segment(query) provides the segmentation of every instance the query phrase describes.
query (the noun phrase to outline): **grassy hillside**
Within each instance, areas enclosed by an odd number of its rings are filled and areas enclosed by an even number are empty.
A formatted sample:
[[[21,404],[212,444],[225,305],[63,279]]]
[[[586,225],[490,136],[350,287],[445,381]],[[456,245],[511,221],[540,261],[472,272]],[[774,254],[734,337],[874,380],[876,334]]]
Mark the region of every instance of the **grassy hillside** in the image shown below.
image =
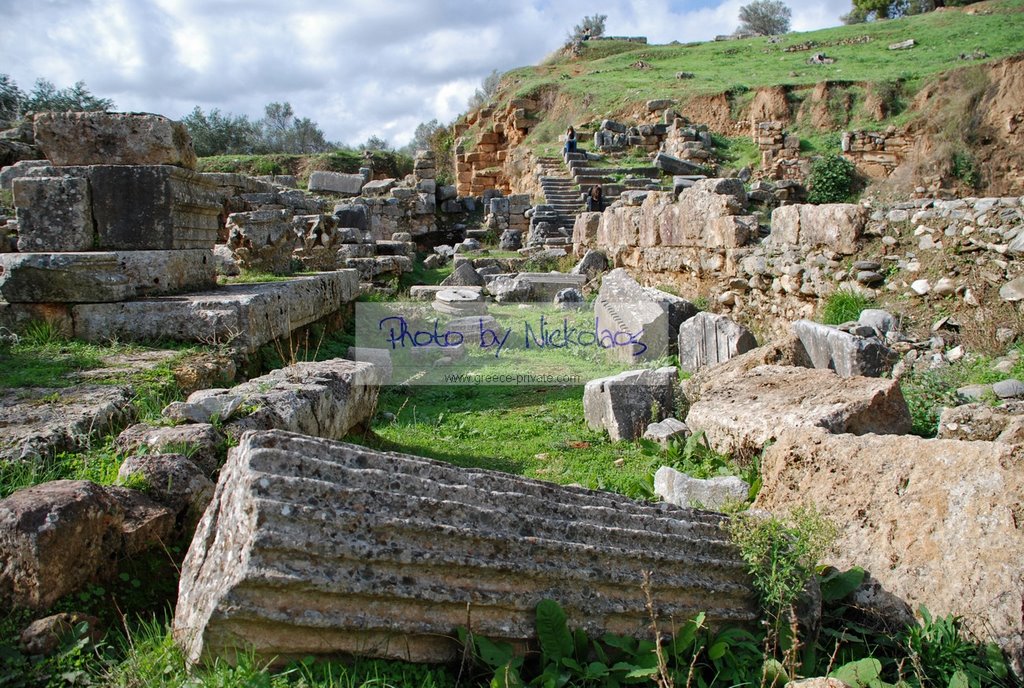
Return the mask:
[[[499,96],[502,101],[515,97],[537,98],[544,110],[565,120],[583,122],[625,113],[636,104],[652,98],[673,98],[683,102],[696,96],[730,92],[741,96],[759,87],[772,86],[808,87],[819,82],[898,82],[904,95],[911,95],[932,76],[951,69],[1000,59],[1024,51],[1024,0],[993,0],[963,8],[954,8],[907,18],[787,34],[778,39],[763,38],[692,44],[646,45],[613,41],[586,42],[582,56],[573,58],[556,53],[541,65],[513,70],[505,75]],[[527,145],[550,141],[566,125],[546,126],[544,122],[532,132]],[[817,51],[836,59],[832,65],[809,65],[808,58]],[[918,45],[910,50],[889,51],[888,44],[913,38]],[[971,61],[960,60],[958,55],[982,49],[989,57]],[[813,42],[811,49],[786,53],[785,48]],[[676,72],[691,72],[694,78],[679,79]]]

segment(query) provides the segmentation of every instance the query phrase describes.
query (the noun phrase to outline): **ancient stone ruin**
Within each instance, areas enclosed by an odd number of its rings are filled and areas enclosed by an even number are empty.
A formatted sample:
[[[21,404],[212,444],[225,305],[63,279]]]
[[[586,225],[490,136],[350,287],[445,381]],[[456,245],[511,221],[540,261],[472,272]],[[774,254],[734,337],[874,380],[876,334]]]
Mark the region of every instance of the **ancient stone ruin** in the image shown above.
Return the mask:
[[[611,494],[558,486],[489,471],[460,469],[438,462],[280,432],[246,433],[223,469],[217,492],[198,529],[184,566],[174,631],[190,662],[235,657],[243,647],[268,660],[347,653],[428,662],[448,661],[458,650],[452,631],[462,624],[489,638],[522,644],[534,637],[533,609],[544,598],[559,599],[573,625],[589,632],[647,636],[651,622],[643,590],[646,571],[657,616],[667,624],[705,610],[711,623],[751,621],[752,595],[743,566],[713,514],[634,502]]]

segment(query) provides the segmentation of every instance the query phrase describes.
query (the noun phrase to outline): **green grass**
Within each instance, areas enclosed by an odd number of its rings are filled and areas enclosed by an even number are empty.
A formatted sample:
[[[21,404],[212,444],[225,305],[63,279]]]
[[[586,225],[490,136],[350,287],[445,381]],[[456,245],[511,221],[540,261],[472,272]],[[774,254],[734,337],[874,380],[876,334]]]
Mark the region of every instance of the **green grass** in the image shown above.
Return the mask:
[[[279,154],[251,155],[224,155],[199,158],[197,169],[202,172],[238,173],[252,175],[296,175],[301,184],[305,185],[311,171],[322,170],[349,173],[355,173],[368,164],[361,151],[337,150],[331,152],[313,155]],[[374,151],[369,164],[376,173],[382,173],[390,177],[400,178],[412,172],[412,159],[407,155],[389,151]]]
[[[611,443],[605,433],[589,429],[584,420],[581,387],[489,386],[422,386],[402,389],[394,388],[383,391],[380,400],[380,412],[395,413],[395,420],[374,426],[375,435],[350,438],[357,442],[389,450],[430,457],[460,466],[492,469],[563,484],[577,483],[589,488],[609,490],[637,498],[651,497],[653,474],[665,460],[643,444],[623,441]]]
[[[861,293],[846,289],[839,289],[828,296],[821,308],[821,322],[830,325],[838,325],[848,322],[857,320],[864,309],[876,307],[873,299]]]
[[[538,66],[518,68],[504,75],[500,98],[542,96],[544,102],[563,102],[556,114],[564,121],[586,122],[612,116],[650,98],[673,98],[683,102],[693,96],[733,92],[733,100],[748,101],[754,88],[769,86],[809,87],[823,80],[851,84],[865,82],[901,82],[904,101],[936,73],[971,65],[958,60],[958,54],[982,47],[994,61],[1022,51],[1020,37],[1024,32],[1024,0],[999,0],[985,4],[991,15],[969,15],[957,8],[893,20],[788,34],[776,45],[763,38],[682,45],[646,45],[609,41],[587,43],[578,61],[557,56]],[[555,132],[545,119],[526,140],[533,148],[552,141]],[[805,63],[814,51],[822,51],[836,59],[834,64],[819,66]],[[919,45],[909,51],[888,51],[888,44],[913,36]],[[812,51],[784,52],[785,47],[814,40],[819,46]],[[869,35],[871,42],[841,46],[838,41]],[[677,71],[694,72],[694,79],[682,80],[674,78]],[[641,59],[652,67],[641,71],[631,66]],[[551,97],[552,90],[562,98]]]

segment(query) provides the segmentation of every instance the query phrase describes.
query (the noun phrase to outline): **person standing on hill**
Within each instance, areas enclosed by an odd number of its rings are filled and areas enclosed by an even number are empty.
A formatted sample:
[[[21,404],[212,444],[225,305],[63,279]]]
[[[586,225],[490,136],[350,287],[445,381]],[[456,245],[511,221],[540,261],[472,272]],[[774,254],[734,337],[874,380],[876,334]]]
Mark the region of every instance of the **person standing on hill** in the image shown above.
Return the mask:
[[[588,212],[603,212],[603,192],[601,184],[595,184],[590,189],[587,198],[587,208]]]
[[[576,133],[573,127],[569,126],[566,132],[566,140],[564,150],[565,153],[575,153],[577,150],[577,144]]]

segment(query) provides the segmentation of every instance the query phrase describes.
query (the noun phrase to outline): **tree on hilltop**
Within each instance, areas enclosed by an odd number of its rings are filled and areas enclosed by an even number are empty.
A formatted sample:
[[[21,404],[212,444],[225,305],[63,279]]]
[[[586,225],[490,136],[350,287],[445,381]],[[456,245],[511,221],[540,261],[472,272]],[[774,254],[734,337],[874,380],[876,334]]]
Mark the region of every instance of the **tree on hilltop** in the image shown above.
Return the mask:
[[[741,7],[739,11],[740,26],[736,32],[741,33],[752,33],[762,35],[777,35],[786,33],[790,30],[791,9],[780,0],[754,0],[749,4]]]
[[[570,41],[580,40],[585,36],[589,38],[604,36],[606,18],[607,20],[607,15],[596,14],[592,16],[585,16],[581,22],[575,26],[570,37]]]
[[[882,19],[889,19],[926,13],[944,7],[965,6],[981,0],[853,0],[853,6],[850,12],[841,16],[841,21],[845,24],[853,24]]]
[[[469,109],[475,109],[480,107],[487,103],[497,92],[501,78],[501,74],[496,68],[484,79],[480,88],[476,89],[475,93],[470,98],[468,102]]]

